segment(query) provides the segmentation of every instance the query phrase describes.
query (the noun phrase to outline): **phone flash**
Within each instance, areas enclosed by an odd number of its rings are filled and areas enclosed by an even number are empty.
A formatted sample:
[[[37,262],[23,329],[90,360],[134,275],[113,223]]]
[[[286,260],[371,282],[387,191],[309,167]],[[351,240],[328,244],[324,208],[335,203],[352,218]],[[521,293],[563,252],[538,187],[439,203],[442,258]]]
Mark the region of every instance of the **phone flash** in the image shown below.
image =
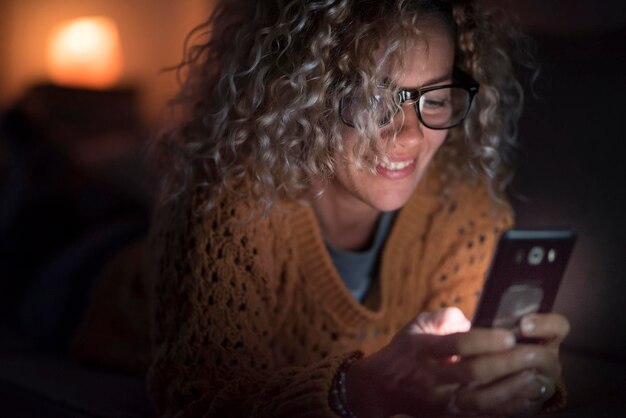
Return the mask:
[[[550,249],[547,256],[549,262],[554,262],[556,258],[556,251],[554,249]]]

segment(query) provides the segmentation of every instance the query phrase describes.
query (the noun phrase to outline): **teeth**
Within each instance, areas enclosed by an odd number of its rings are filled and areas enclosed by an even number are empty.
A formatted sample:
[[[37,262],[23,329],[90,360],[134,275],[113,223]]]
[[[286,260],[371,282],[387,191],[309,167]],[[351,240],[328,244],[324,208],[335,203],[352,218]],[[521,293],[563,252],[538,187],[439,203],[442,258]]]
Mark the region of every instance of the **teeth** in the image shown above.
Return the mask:
[[[381,166],[389,170],[401,170],[405,168],[411,164],[415,160],[408,160],[410,161],[398,162],[388,162],[390,163],[380,162]]]

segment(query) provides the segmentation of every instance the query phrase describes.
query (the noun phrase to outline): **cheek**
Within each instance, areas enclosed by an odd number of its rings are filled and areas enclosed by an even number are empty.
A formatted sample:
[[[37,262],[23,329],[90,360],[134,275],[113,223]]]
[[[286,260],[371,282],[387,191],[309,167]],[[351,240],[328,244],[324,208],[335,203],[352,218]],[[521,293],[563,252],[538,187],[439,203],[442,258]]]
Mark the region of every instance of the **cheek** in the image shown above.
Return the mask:
[[[367,163],[367,155],[361,158],[361,169],[356,169],[357,166],[355,154],[355,147],[359,138],[354,129],[345,127],[342,131],[341,129],[342,143],[343,148],[341,153],[335,157],[336,164],[335,167],[335,173],[338,178],[349,179],[359,175],[360,171],[367,171],[363,165]]]
[[[432,134],[425,138],[426,146],[427,150],[433,155],[443,144],[447,136],[448,132],[446,131],[433,131]]]

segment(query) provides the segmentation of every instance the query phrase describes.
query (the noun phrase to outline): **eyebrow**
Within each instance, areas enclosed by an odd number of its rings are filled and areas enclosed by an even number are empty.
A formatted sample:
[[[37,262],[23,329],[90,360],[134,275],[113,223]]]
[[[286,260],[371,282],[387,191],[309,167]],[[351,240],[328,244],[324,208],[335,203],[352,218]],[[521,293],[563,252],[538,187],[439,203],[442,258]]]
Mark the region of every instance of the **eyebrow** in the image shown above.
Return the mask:
[[[401,87],[402,89],[407,90],[414,90],[426,87],[432,86],[436,84],[441,83],[445,81],[453,81],[453,76],[451,75],[446,74],[441,76],[431,79],[427,81],[422,85],[418,87]]]

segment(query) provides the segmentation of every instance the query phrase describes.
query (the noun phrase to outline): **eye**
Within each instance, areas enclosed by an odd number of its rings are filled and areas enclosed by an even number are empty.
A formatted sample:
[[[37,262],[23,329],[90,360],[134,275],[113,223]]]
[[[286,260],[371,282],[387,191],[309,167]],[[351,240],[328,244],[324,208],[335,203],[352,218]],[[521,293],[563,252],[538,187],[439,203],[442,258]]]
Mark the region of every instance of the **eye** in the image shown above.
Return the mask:
[[[423,108],[434,109],[438,109],[446,107],[448,105],[448,101],[444,100],[438,100],[427,98],[426,97],[423,101],[422,106]]]
[[[433,112],[441,111],[449,109],[451,105],[450,96],[450,89],[444,88],[445,89],[433,90],[426,93],[421,97],[420,104],[420,109],[424,111],[428,111]]]

